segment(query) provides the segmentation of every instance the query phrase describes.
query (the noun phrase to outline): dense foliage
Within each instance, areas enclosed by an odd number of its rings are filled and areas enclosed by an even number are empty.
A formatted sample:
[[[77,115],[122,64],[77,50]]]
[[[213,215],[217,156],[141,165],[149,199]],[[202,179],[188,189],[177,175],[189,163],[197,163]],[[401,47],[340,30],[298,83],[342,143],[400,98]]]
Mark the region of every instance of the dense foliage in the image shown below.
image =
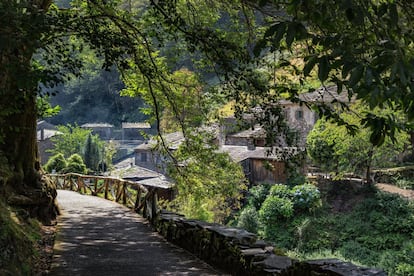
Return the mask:
[[[207,221],[224,223],[234,210],[239,209],[241,194],[246,187],[246,178],[240,165],[231,160],[228,154],[218,152],[216,147],[206,144],[205,135],[196,134],[192,134],[190,139],[181,145],[172,155],[173,160],[169,168],[169,173],[176,181],[176,186],[179,192],[170,207],[186,215],[186,217],[199,219]]]
[[[408,201],[397,196],[375,191],[351,188],[348,184],[332,183],[327,190],[321,196],[316,188],[306,185],[291,189],[283,185],[272,186],[268,195],[260,206],[259,211],[250,202],[240,213],[238,219],[238,226],[257,233],[262,237],[274,243],[278,248],[283,250],[292,257],[308,259],[319,258],[337,258],[347,260],[365,266],[382,268],[391,275],[411,275],[414,271],[414,249],[413,245],[414,221],[414,205],[412,201]],[[333,206],[345,201],[346,197],[353,206],[342,212],[337,212]],[[248,190],[254,196],[262,187],[258,186]],[[310,207],[314,211],[310,213],[300,208],[303,206]],[[288,199],[294,197],[299,204],[297,207]],[[322,208],[314,209],[321,204],[320,198],[325,198]],[[313,202],[311,205],[301,205],[306,202]],[[296,210],[293,217],[292,210]],[[309,197],[309,201],[303,199]]]
[[[401,163],[403,154],[409,150],[410,144],[407,133],[403,132],[396,132],[394,135],[395,140],[393,141],[389,138],[384,139],[383,144],[379,146],[374,146],[370,141],[371,130],[362,126],[358,127],[354,135],[349,135],[345,126],[339,126],[332,122],[322,118],[316,124],[307,137],[307,151],[312,160],[315,165],[321,167],[323,171],[332,172],[338,174],[342,174],[346,172],[361,175],[370,179],[371,168],[378,168],[391,167]],[[364,113],[366,109],[364,105],[354,103],[349,112],[345,112],[340,115],[343,120],[350,124],[358,125],[358,121]],[[383,109],[372,111],[378,114],[388,114],[392,111]],[[395,113],[394,115],[396,119],[404,116],[399,116]]]
[[[112,165],[112,158],[115,153],[114,145],[110,142],[105,142],[100,139],[98,135],[92,133],[91,129],[85,129],[71,124],[58,126],[59,135],[57,135],[51,138],[54,145],[50,151],[53,155],[45,166],[45,169],[50,172],[54,168],[57,172],[62,171],[60,165],[62,162],[61,154],[65,158],[69,158],[75,154],[81,157],[83,163],[88,169],[92,173],[100,171],[104,171]],[[87,172],[81,168],[66,170],[69,172]]]

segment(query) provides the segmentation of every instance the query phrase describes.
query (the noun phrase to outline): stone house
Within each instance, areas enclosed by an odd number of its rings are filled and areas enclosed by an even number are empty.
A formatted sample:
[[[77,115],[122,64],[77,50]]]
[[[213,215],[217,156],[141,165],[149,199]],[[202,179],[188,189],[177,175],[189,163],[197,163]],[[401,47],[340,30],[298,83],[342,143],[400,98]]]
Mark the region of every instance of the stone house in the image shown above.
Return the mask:
[[[304,148],[290,147],[277,147],[272,149],[268,147],[252,147],[233,145],[223,145],[219,150],[223,152],[227,152],[232,159],[242,165],[245,175],[248,180],[250,185],[255,185],[263,183],[286,183],[287,179],[287,172],[286,161],[304,152]]]
[[[94,134],[96,134],[103,140],[109,140],[112,138],[112,134],[114,126],[110,124],[106,123],[87,123],[80,126],[83,128],[92,130],[93,135]]]
[[[139,122],[123,122],[121,126],[121,131],[122,131],[121,135],[121,139],[124,140],[145,140],[146,138],[145,136],[153,133],[151,126],[149,123]]]
[[[135,158],[135,165],[149,169],[158,172],[165,174],[166,172],[166,159],[167,157],[161,154],[160,151],[155,148],[157,144],[156,140],[151,139],[142,144],[135,148],[134,152]],[[178,147],[184,140],[183,134],[180,132],[175,132],[165,135],[163,138],[169,150],[172,151],[176,150]]]
[[[285,117],[288,123],[288,125],[299,132],[299,145],[303,147],[306,143],[306,138],[308,134],[312,129],[316,122],[319,118],[317,113],[305,105],[287,100],[282,100],[278,102],[284,110]],[[312,92],[300,94],[298,99],[311,105],[320,104],[324,104],[329,105],[341,103],[346,104],[352,103],[355,99],[349,98],[349,94],[345,91],[339,94],[338,94],[336,86],[331,86],[327,87],[322,87]]]
[[[40,162],[43,165],[48,161],[52,154],[48,151],[54,147],[54,145],[51,139],[53,136],[58,135],[61,133],[58,131],[56,126],[49,123],[43,120],[37,122],[37,141],[39,154]]]
[[[301,148],[286,147],[276,148],[269,154],[270,148],[257,145],[249,142],[254,140],[249,136],[249,132],[234,133],[231,139],[226,139],[226,144],[219,146],[219,151],[228,153],[233,160],[239,163],[243,166],[244,172],[250,184],[269,183],[285,183],[287,177],[285,164],[287,159],[305,150]],[[146,143],[138,146],[135,150],[135,165],[142,167],[164,174],[166,174],[165,160],[168,159],[155,149],[156,142],[151,140]],[[185,140],[181,132],[177,132],[165,135],[164,140],[170,150],[173,151],[177,149],[180,144]],[[232,141],[236,144],[229,145]]]

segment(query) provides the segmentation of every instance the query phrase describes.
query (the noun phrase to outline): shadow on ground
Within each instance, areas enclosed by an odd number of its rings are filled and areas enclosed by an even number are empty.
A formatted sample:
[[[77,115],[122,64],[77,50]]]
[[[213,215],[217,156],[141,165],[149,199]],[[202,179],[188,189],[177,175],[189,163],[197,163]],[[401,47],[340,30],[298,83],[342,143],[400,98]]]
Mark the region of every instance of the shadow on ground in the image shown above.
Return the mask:
[[[54,252],[54,258],[50,275],[98,275],[102,276],[109,275],[224,275],[208,265],[186,251],[167,242],[149,227],[148,223],[144,219],[123,206],[97,197],[86,196],[73,192],[59,190],[58,195],[58,202],[62,210],[62,215],[59,219],[58,232]]]

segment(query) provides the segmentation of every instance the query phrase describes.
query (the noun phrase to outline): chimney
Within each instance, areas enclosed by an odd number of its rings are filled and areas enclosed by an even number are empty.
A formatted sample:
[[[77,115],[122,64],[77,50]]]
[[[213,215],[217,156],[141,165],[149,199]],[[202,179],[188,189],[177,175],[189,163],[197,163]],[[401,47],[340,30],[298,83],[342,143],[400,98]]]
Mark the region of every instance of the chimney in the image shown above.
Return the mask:
[[[40,141],[42,141],[45,139],[44,135],[45,137],[44,133],[44,129],[42,127],[40,130]]]
[[[248,138],[247,143],[247,148],[248,150],[252,150],[252,151],[256,149],[255,142],[256,141],[252,138]]]

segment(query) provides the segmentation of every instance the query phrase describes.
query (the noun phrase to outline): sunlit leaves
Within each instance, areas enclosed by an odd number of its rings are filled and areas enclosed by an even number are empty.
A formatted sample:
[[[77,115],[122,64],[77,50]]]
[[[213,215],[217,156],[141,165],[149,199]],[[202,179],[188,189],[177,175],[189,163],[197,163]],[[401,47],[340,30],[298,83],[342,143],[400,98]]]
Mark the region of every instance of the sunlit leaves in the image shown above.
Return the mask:
[[[414,6],[411,2],[403,1],[349,1],[345,0],[340,2],[324,1],[292,1],[287,3],[280,1],[264,1],[269,6],[281,8],[286,12],[285,16],[271,18],[262,40],[257,43],[255,51],[256,55],[268,51],[282,51],[287,49],[292,52],[292,56],[302,57],[305,63],[302,71],[304,79],[308,78],[314,67],[318,69],[317,77],[321,82],[330,83],[335,83],[339,86],[344,85],[346,89],[367,103],[371,109],[388,105],[398,110],[403,110],[409,114],[409,118],[413,118],[413,98],[408,98],[404,95],[413,93],[412,79],[414,74],[413,65],[414,56],[412,43],[414,36],[411,26],[414,22],[413,11]],[[367,117],[365,122],[373,127],[381,127],[376,132],[392,136],[394,132],[383,130],[398,127],[393,120],[386,120],[382,123],[389,125],[385,126]],[[381,142],[381,139],[372,139],[373,142]],[[298,22],[299,29],[295,28],[295,22]],[[301,49],[307,49],[307,53]]]
[[[199,133],[192,132],[187,135],[187,139],[173,155],[177,162],[184,165],[178,167],[174,165],[170,167],[170,174],[176,181],[177,187],[179,192],[172,204],[180,211],[185,213],[189,217],[207,220],[217,222],[223,222],[229,215],[233,209],[239,207],[239,200],[242,192],[245,188],[245,177],[242,169],[240,165],[232,161],[227,154],[218,152],[216,147],[208,145],[209,134],[205,132],[199,131]]]

